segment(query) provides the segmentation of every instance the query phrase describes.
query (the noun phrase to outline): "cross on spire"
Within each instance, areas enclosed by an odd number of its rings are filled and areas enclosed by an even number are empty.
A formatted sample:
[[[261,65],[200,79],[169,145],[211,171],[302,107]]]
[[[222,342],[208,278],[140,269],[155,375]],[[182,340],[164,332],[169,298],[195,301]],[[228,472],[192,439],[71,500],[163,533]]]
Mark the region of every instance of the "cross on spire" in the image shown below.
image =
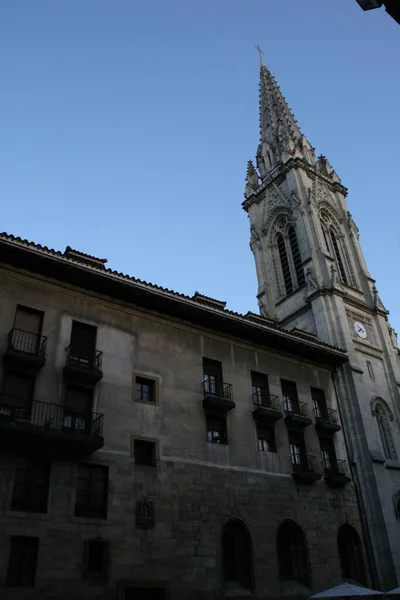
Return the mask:
[[[260,60],[260,65],[264,64],[263,63],[263,56],[264,52],[263,51],[259,45],[259,43],[255,48],[259,54]]]

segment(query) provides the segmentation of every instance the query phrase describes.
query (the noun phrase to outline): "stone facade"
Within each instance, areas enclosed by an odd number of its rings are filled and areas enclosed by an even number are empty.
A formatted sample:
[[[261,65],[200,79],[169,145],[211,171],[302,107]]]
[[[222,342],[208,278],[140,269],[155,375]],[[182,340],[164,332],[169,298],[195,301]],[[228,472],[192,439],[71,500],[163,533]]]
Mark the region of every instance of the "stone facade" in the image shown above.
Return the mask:
[[[285,332],[266,319],[252,315],[242,317],[225,310],[221,304],[197,295],[192,299],[125,277],[71,251],[61,254],[5,235],[0,236],[0,336],[1,378],[4,383],[9,366],[5,361],[17,305],[44,312],[41,334],[47,338],[45,363],[36,378],[34,400],[64,407],[65,367],[73,320],[97,327],[96,348],[102,352],[102,379],[93,386],[93,411],[104,415],[104,446],[93,452],[59,454],[39,441],[53,422],[36,430],[37,437],[28,444],[0,444],[0,595],[8,600],[40,599],[79,600],[181,599],[194,600],[228,597],[278,598],[284,596],[300,597],[339,583],[342,577],[337,538],[340,525],[349,524],[364,539],[354,483],[335,488],[329,487],[323,477],[309,485],[294,480],[287,425],[282,417],[275,422],[276,453],[258,450],[251,381],[252,371],[268,375],[270,392],[282,404],[281,378],[295,382],[300,399],[312,414],[311,386],[323,390],[330,409],[338,408],[333,376],[337,366],[347,360],[345,353],[319,342],[312,336]],[[221,363],[224,380],[232,385],[235,407],[227,413],[228,445],[211,443],[207,439],[203,387],[203,357]],[[15,492],[17,456],[21,454],[34,456],[37,451],[52,460],[47,510],[41,514],[11,509]],[[301,526],[308,550],[309,586],[282,578],[277,556],[277,535],[280,524],[289,519]],[[249,535],[253,582],[248,589],[226,579],[221,534],[228,521],[241,522]],[[107,518],[75,516],[79,463],[108,466]],[[13,536],[39,538],[35,587],[9,587],[8,582]],[[98,539],[108,544],[107,572],[96,578],[86,576],[85,542]],[[155,466],[138,465],[134,440],[156,441]],[[135,378],[145,377],[155,382],[155,402],[136,401]],[[320,466],[319,441],[313,420],[303,431],[308,454],[315,455]],[[339,429],[332,437],[338,459],[348,460],[343,434]],[[3,437],[11,413],[3,412],[3,394],[0,403],[0,432]],[[23,424],[15,420],[11,436],[30,426],[24,413]],[[362,549],[366,578],[369,583],[366,552]]]
[[[399,354],[396,336],[388,323],[388,314],[381,301],[363,256],[357,228],[346,203],[347,191],[325,157],[315,158],[314,150],[301,132],[276,83],[266,66],[261,65],[260,110],[261,142],[257,154],[258,174],[253,167],[248,170],[244,208],[249,213],[251,229],[251,247],[254,254],[259,285],[258,292],[261,313],[289,330],[297,329],[309,331],[319,339],[346,349],[349,354],[350,362],[339,369],[337,382],[345,433],[361,492],[360,497],[363,513],[369,528],[368,543],[373,569],[373,584],[390,590],[400,579],[400,531],[397,502],[400,493]]]

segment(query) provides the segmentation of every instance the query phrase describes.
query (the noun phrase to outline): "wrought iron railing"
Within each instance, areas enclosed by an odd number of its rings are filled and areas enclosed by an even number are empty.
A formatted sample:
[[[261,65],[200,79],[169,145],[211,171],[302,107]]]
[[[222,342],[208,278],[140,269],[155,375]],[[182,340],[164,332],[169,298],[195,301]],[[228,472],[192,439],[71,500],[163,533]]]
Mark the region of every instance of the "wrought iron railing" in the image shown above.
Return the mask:
[[[267,408],[275,411],[280,412],[281,408],[279,398],[279,396],[269,394],[267,390],[261,392],[261,394],[258,392],[254,392],[251,396],[253,400],[254,409],[257,409],[261,407]]]
[[[316,457],[312,455],[291,455],[292,469],[294,473],[307,472],[313,472],[320,475],[320,466],[318,461]]]
[[[12,328],[8,335],[8,348],[14,350],[21,352],[43,356],[45,356],[46,352],[47,337],[15,328]]]
[[[284,409],[286,415],[296,415],[304,417],[309,419],[309,409],[307,403],[303,403],[288,397],[284,397],[283,401],[283,405]]]
[[[102,436],[103,430],[103,414],[97,413],[90,413],[82,411],[71,410],[61,405],[51,404],[38,401],[29,402],[25,399],[15,396],[3,393],[0,397],[0,421],[5,419],[12,422],[24,424],[24,426],[34,429],[42,429],[51,432],[68,432],[72,435]]]
[[[336,425],[339,425],[338,411],[334,410],[335,409],[322,408],[318,406],[314,406],[313,410],[315,418],[317,422],[325,422]]]
[[[66,364],[68,366],[76,366],[80,368],[87,369],[92,369],[102,371],[102,362],[103,352],[95,350],[91,353],[80,352],[79,349],[73,348],[72,349],[71,345],[66,348],[67,353]]]
[[[333,458],[327,456],[323,456],[321,461],[323,466],[325,476],[342,475],[350,479],[351,478],[350,471],[347,461],[343,460],[337,460]]]
[[[222,382],[214,378],[205,378],[202,384],[203,388],[204,398],[211,398],[209,397],[219,398],[230,401],[233,401],[233,392],[232,385],[228,383]]]

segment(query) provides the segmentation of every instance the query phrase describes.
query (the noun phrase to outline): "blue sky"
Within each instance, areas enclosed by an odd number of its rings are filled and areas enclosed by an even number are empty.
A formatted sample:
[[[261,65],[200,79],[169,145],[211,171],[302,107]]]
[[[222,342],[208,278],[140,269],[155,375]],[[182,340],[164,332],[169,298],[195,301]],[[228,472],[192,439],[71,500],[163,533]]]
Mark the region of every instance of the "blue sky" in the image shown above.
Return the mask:
[[[399,26],[381,9],[364,13],[354,0],[325,1],[317,0],[155,0],[143,2],[132,0],[13,0],[0,6],[0,229],[61,250],[67,245],[109,260],[109,267],[190,295],[196,290],[227,302],[229,308],[240,312],[257,311],[255,268],[249,246],[248,218],[241,208],[247,159],[254,157],[258,141],[258,89],[259,63],[254,44],[263,46],[265,61],[277,79],[301,127],[318,154],[325,154],[349,190],[348,204],[359,229],[366,258],[384,303],[391,311],[391,323],[400,332],[400,279],[398,275],[400,202],[398,185],[400,120]]]

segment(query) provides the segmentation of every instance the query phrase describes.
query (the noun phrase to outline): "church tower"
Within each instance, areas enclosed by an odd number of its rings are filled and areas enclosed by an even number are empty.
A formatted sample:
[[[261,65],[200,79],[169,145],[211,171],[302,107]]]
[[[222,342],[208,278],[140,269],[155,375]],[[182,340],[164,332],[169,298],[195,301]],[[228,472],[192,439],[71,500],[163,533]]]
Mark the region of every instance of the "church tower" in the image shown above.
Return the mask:
[[[261,314],[289,330],[304,330],[322,341],[348,350],[349,361],[338,373],[335,384],[352,467],[353,480],[359,491],[360,508],[366,527],[365,539],[373,579],[372,584],[388,590],[400,583],[400,363],[396,335],[389,325],[388,314],[379,297],[374,280],[369,273],[360,244],[359,232],[347,207],[347,191],[325,156],[315,157],[314,149],[302,132],[276,82],[265,64],[261,61],[259,102],[260,120],[260,141],[256,156],[256,167],[250,160],[247,169],[244,209],[249,215],[251,235],[250,246],[254,255],[258,281],[258,300]]]

